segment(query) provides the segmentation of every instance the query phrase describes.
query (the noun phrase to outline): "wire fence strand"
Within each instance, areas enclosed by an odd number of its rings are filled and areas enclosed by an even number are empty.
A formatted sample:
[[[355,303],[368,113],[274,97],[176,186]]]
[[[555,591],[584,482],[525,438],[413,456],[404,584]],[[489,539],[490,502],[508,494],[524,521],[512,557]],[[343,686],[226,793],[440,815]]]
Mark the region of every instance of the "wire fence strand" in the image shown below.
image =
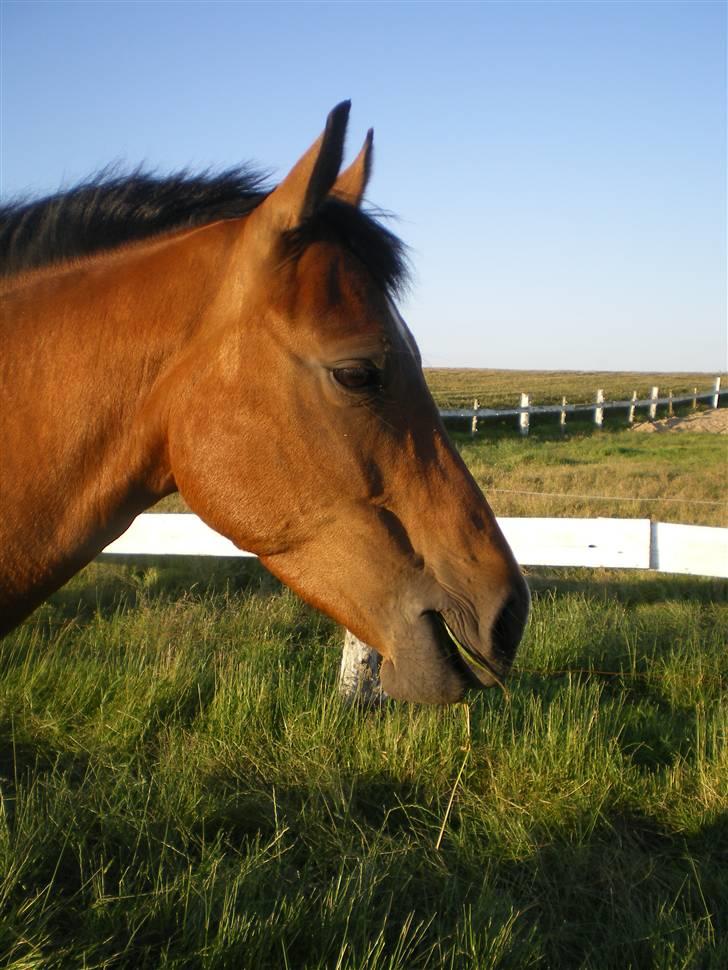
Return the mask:
[[[487,493],[512,494],[556,498],[573,500],[574,499],[616,502],[652,502],[656,503],[671,502],[688,502],[692,505],[728,506],[728,500],[700,500],[689,497],[640,497],[608,496],[568,493],[545,492],[528,490],[506,489],[487,487]]]

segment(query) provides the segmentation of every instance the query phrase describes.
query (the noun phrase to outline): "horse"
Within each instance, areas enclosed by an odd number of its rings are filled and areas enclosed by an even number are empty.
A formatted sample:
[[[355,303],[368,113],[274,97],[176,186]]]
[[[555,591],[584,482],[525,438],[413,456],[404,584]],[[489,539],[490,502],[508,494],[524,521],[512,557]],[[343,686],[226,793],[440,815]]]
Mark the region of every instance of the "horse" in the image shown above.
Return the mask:
[[[13,201],[0,212],[0,371],[2,467],[0,489],[0,634],[9,631],[128,527],[136,516],[175,490],[209,526],[258,557],[266,568],[308,602],[342,624],[381,654],[381,686],[391,698],[437,704],[460,701],[470,689],[499,684],[511,666],[529,611],[528,587],[486,500],[449,440],[425,381],[416,342],[396,307],[410,268],[405,246],[362,202],[372,167],[373,131],[350,166],[341,170],[350,101],[334,107],[320,136],[273,190],[244,165],[221,173],[156,175],[140,168],[124,176],[110,169],[49,199]]]

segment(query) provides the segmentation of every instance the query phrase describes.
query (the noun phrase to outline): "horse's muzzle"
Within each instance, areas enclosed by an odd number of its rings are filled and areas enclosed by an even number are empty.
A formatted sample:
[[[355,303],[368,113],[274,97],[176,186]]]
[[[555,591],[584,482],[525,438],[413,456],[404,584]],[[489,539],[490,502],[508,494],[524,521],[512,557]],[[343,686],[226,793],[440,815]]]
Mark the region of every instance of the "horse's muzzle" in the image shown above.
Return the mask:
[[[459,674],[465,686],[473,688],[489,687],[501,683],[511,667],[526,625],[530,604],[530,593],[524,580],[520,577],[494,620],[490,632],[489,641],[475,645],[476,640],[467,636],[467,624],[457,622],[457,614],[450,614],[450,618],[441,612],[429,613],[439,648],[448,659],[450,664]]]

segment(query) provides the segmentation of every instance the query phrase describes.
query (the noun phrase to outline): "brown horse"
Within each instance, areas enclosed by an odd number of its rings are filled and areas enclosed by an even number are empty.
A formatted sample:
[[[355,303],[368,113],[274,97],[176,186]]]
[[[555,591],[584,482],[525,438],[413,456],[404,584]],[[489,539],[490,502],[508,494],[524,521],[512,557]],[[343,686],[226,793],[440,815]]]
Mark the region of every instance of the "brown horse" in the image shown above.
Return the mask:
[[[456,701],[472,686],[490,686],[509,669],[529,611],[527,587],[486,501],[449,441],[423,378],[419,353],[393,302],[406,273],[399,240],[359,208],[371,168],[371,131],[353,166],[339,175],[349,102],[332,110],[323,133],[275,190],[264,193],[259,180],[240,169],[215,176],[156,178],[139,172],[124,178],[107,174],[51,199],[6,206],[0,225],[0,257],[3,269],[1,327],[0,628],[9,630],[129,526],[135,516],[175,489],[209,525],[258,557],[271,572],[382,653],[381,683],[391,697],[434,703]]]

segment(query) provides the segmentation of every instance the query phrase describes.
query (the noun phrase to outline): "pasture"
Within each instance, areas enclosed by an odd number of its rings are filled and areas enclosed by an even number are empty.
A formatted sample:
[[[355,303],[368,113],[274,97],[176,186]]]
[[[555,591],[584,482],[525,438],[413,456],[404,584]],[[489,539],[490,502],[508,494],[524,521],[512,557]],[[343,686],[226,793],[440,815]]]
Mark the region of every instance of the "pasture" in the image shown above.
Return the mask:
[[[455,434],[463,456],[498,516],[597,516],[639,518],[699,525],[728,526],[728,504],[725,493],[725,472],[728,459],[727,439],[707,434],[690,435],[687,443],[684,435],[638,435],[620,426],[611,431],[571,435],[562,441],[552,419],[550,426],[545,421],[522,442],[514,432],[490,434],[487,428],[473,442],[468,434]]]
[[[16,968],[388,968],[719,968],[728,963],[728,704],[728,594],[725,582],[634,573],[542,570],[528,577],[534,596],[533,613],[506,695],[494,689],[463,705],[440,709],[399,704],[374,713],[344,707],[335,692],[342,631],[273,581],[256,562],[178,562],[129,565],[91,564],[2,643],[0,655],[0,965]],[[502,429],[455,438],[498,515],[647,515],[664,520],[726,525],[720,485],[725,441],[708,435],[644,436],[621,430],[568,435],[537,426],[526,442]],[[659,500],[639,503],[526,495],[522,492],[576,493]]]
[[[699,390],[709,390],[716,375],[690,372],[667,373],[661,372],[558,371],[517,370],[462,368],[426,368],[425,372],[428,384],[435,399],[440,407],[470,407],[475,397],[480,401],[481,406],[497,408],[515,406],[521,392],[530,393],[533,404],[559,404],[564,394],[570,403],[587,403],[594,400],[594,393],[597,388],[603,389],[606,401],[628,398],[635,389],[641,397],[648,397],[651,386],[658,386],[663,394],[671,390],[675,395],[690,394],[696,385]],[[722,374],[722,383],[725,388],[726,375]]]

